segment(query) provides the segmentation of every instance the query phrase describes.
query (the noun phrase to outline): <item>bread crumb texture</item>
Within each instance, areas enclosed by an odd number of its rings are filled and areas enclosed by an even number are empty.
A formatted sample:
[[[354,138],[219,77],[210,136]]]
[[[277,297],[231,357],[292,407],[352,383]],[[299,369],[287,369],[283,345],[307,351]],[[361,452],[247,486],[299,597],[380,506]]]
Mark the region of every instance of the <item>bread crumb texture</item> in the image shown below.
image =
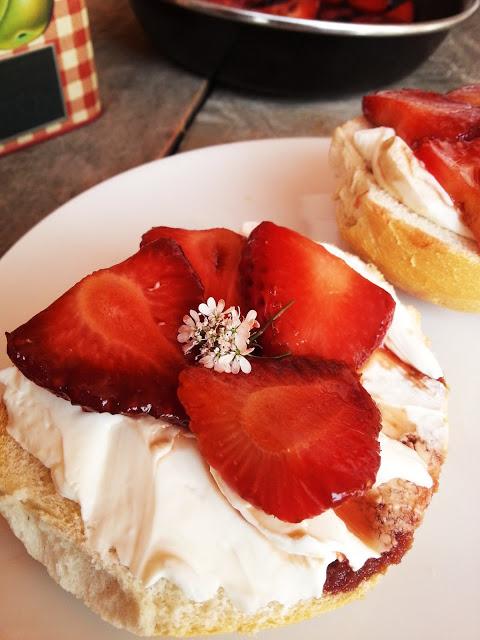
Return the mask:
[[[142,636],[167,635],[181,637],[235,631],[248,633],[301,621],[331,610],[363,596],[390,564],[398,562],[411,544],[414,529],[420,522],[432,492],[401,481],[386,484],[369,493],[368,500],[362,506],[376,526],[380,527],[386,543],[396,542],[394,547],[379,559],[369,560],[360,572],[353,572],[346,561],[338,561],[330,565],[323,598],[299,602],[289,609],[275,602],[252,614],[247,614],[234,607],[221,588],[213,599],[199,603],[188,600],[177,586],[164,579],[148,589],[124,567],[119,564],[113,551],[110,562],[106,563],[87,547],[79,505],[57,494],[49,471],[36,459],[20,447],[6,432],[7,414],[4,406],[0,404],[0,514],[6,518],[13,532],[22,542],[31,556],[43,564],[52,578],[67,591],[73,594],[108,622]]]
[[[463,311],[480,312],[480,253],[477,243],[442,228],[407,208],[378,186],[366,163],[356,150],[352,140],[355,131],[365,126],[365,121],[361,118],[347,122],[335,130],[330,151],[330,161],[337,179],[336,200],[337,223],[342,237],[362,259],[377,266],[388,281],[412,294],[440,305]]]

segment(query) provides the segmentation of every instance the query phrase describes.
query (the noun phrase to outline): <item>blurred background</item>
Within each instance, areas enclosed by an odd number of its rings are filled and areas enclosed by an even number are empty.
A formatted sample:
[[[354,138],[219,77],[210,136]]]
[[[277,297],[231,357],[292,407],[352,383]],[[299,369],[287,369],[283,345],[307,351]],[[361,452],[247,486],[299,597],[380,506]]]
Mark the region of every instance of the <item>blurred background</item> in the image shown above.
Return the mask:
[[[342,22],[322,22],[251,12],[210,3],[187,9],[168,0],[87,0],[103,115],[86,126],[0,158],[0,255],[40,219],[77,194],[111,176],[145,162],[179,152],[225,142],[268,137],[329,136],[335,126],[360,112],[361,90],[390,86],[407,86],[446,91],[459,85],[478,82],[480,16],[479,12],[455,27],[448,22],[438,29],[399,35],[398,30],[423,26],[420,22],[385,25],[382,16],[358,22],[350,19]],[[265,92],[265,85],[247,89],[239,87],[234,76],[222,77],[222,68],[228,75],[239,68],[239,52],[246,51],[245,39],[253,55],[245,59],[243,73],[250,73],[262,65],[256,47],[267,44],[276,62],[270,73],[272,84],[291,90]],[[422,3],[449,15],[474,9],[478,2],[447,2]],[[400,41],[414,54],[408,69],[397,69],[389,76],[389,69],[401,55],[394,52]],[[210,42],[210,69],[198,52]],[[362,41],[368,61],[360,57],[351,42]],[[302,77],[300,93],[290,87],[294,76]],[[345,8],[341,2],[324,5],[328,10]],[[132,9],[133,5],[148,34],[143,30]],[[222,51],[218,55],[219,35],[223,34]],[[368,75],[367,86],[357,90],[358,79],[364,84]],[[280,21],[266,26],[265,20]],[[373,34],[369,29],[387,30]],[[183,6],[195,0],[182,0]],[[198,38],[192,38],[193,25]],[[304,74],[307,59],[309,72]],[[347,69],[355,70],[346,77]]]

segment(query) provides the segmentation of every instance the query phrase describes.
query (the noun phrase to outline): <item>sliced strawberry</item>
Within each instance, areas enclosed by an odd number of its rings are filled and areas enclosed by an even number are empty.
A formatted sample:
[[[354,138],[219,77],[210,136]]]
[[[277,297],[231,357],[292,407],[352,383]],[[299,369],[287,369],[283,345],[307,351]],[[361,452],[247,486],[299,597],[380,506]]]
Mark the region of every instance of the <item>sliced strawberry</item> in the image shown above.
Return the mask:
[[[390,2],[389,0],[348,0],[348,4],[353,8],[359,11],[367,13],[380,13],[388,9]]]
[[[237,306],[241,305],[238,269],[245,238],[230,230],[222,228],[203,230],[190,230],[166,227],[155,227],[143,235],[141,246],[159,238],[173,238],[181,247],[192,267],[198,275],[204,287],[205,298],[212,296],[217,300],[224,299],[228,306],[232,305]]]
[[[361,14],[351,20],[353,23],[362,24],[382,24],[385,22],[383,18],[383,14]]]
[[[414,4],[412,0],[407,0],[394,8],[388,11],[384,15],[384,22],[391,23],[408,24],[413,22],[415,14]]]
[[[315,18],[320,5],[321,0],[215,0],[216,3],[252,11],[257,11],[276,15],[294,17],[306,19],[311,19]]]
[[[298,522],[317,515],[347,498],[372,486],[380,463],[378,437],[380,426],[380,415],[378,409],[353,372],[340,363],[294,358],[278,361],[255,360],[251,374],[236,376],[215,372],[199,367],[189,367],[180,374],[179,398],[190,418],[190,428],[196,434],[202,456],[240,496],[255,506],[287,522]]]
[[[99,412],[183,417],[183,413],[176,395],[178,373],[186,361],[176,340],[177,331],[186,310],[196,306],[203,297],[200,283],[177,244],[171,240],[163,239],[150,244],[125,261],[110,268],[97,271],[83,279],[47,308],[7,336],[8,353],[12,361],[30,380],[77,405]]]
[[[293,231],[266,221],[254,229],[247,242],[241,267],[246,288],[247,308],[256,309],[261,326],[293,299],[294,303],[263,335],[264,352],[269,356],[287,352],[297,355],[318,357],[343,361],[358,368],[382,341],[392,320],[395,304],[391,296],[385,291],[357,273],[342,260],[311,240]]]
[[[473,85],[468,85],[455,90],[448,93],[447,96],[449,99],[468,104],[480,107],[480,84],[475,84]]]
[[[422,139],[432,137],[447,139],[470,139],[480,134],[480,107],[473,106],[453,101],[440,94],[410,89],[404,89],[396,91],[384,91],[365,96],[363,100],[363,111],[366,118],[375,126],[388,126],[394,128],[397,134],[405,140],[408,144],[413,145]]]
[[[321,8],[317,16],[319,20],[349,22],[354,18],[354,12],[351,8],[347,7],[333,7],[329,8],[327,7],[325,8]]]
[[[437,140],[424,141],[416,150],[417,157],[424,162],[426,167],[437,179],[462,211],[465,224],[470,228],[476,239],[480,244],[480,138],[467,142],[457,141],[453,142]]]
[[[257,4],[255,3],[251,8],[251,9],[270,14],[284,16],[306,19],[313,19],[315,18],[320,5],[320,0],[282,0],[278,2],[270,2]]]

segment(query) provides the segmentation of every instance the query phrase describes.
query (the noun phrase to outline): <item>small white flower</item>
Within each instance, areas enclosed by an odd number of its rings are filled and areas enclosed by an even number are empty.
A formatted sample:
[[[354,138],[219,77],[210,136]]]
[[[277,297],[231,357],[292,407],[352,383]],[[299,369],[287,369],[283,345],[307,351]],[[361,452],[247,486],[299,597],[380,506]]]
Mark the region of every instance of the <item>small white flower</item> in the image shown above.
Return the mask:
[[[248,337],[243,337],[240,333],[236,333],[234,337],[234,342],[236,349],[240,352],[244,351],[248,346]]]
[[[183,322],[189,327],[194,329],[196,326],[196,321],[189,315],[185,315],[183,318]]]
[[[179,327],[177,338],[185,354],[197,348],[196,359],[205,367],[220,372],[237,374],[241,371],[245,373],[250,373],[252,367],[246,357],[253,351],[255,347],[249,347],[252,329],[259,327],[256,317],[256,311],[250,310],[242,320],[239,308],[231,307],[225,310],[225,301],[220,299],[217,303],[211,296],[206,303],[199,304],[198,311],[190,309],[190,314],[183,317],[183,324]]]
[[[189,340],[194,336],[195,330],[185,325],[184,325],[179,329],[178,334],[178,342],[183,343],[187,342]]]
[[[222,355],[216,360],[214,368],[216,372],[222,372],[231,373],[231,365],[237,355],[233,352],[229,352],[229,353]]]
[[[215,363],[214,354],[208,354],[199,359],[199,362],[206,368],[213,368]]]
[[[204,303],[200,304],[198,308],[200,312],[207,317],[220,315],[223,311],[225,307],[225,302],[223,299],[219,300],[218,305],[213,297],[209,297],[206,304]]]
[[[250,310],[247,314],[246,318],[245,316],[244,324],[248,324],[251,328],[260,326],[257,320],[256,321],[257,313],[255,310]]]
[[[194,322],[195,326],[199,327],[201,324],[200,317],[196,310],[190,310],[190,315],[192,318]]]
[[[230,317],[227,321],[227,325],[230,329],[234,329],[240,326],[241,322],[240,313],[239,309],[235,308],[236,307],[231,307],[230,310]]]
[[[242,356],[240,359],[240,365],[242,372],[247,374],[250,373],[252,368],[249,360]]]
[[[243,356],[238,356],[238,362],[241,370],[245,373],[250,373],[251,371],[251,363]]]
[[[235,338],[235,343],[239,351],[243,352],[248,346],[251,330],[260,326],[256,319],[257,312],[253,310],[250,310],[245,318],[236,329]]]

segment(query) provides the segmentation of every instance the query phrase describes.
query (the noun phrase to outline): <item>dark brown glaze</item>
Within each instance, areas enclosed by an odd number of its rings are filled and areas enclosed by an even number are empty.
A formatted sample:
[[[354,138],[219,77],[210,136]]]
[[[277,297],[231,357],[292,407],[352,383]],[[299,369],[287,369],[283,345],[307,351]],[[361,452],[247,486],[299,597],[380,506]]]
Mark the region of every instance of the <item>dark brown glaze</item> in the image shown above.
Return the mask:
[[[382,346],[374,352],[373,356],[380,355],[384,357],[382,361],[385,365],[389,360],[391,364],[390,364],[389,368],[393,368],[395,367],[400,368],[404,371],[407,378],[418,387],[421,389],[425,389],[431,384],[433,379],[421,372],[412,365],[403,361],[392,351],[388,347]],[[444,378],[442,377],[436,381],[446,386],[447,386]]]
[[[412,545],[413,539],[413,534],[397,534],[395,544],[390,550],[385,552],[378,558],[369,559],[359,571],[353,571],[346,560],[340,561],[338,560],[329,565],[327,572],[327,576],[324,588],[324,594],[334,595],[340,593],[345,593],[353,590],[358,587],[361,583],[376,574],[384,574],[391,564],[399,564],[402,558]]]

